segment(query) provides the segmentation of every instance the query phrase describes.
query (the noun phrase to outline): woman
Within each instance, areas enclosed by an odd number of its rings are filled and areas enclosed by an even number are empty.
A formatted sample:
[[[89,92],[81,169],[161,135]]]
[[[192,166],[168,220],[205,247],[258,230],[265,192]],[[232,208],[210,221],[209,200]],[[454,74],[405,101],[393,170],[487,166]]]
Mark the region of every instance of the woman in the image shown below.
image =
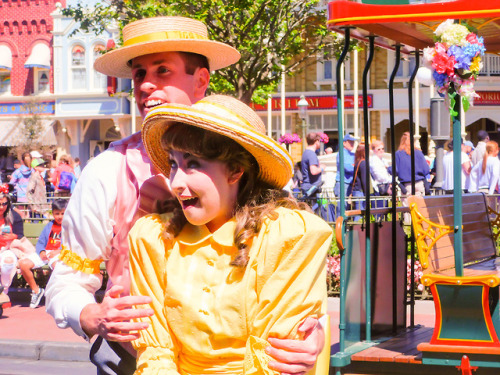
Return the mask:
[[[477,191],[489,194],[494,194],[500,179],[500,160],[498,159],[499,147],[497,142],[493,141],[488,141],[486,144],[486,152],[483,158],[482,162],[478,163],[472,168],[470,182],[470,191],[473,192]]]
[[[132,294],[152,296],[154,316],[140,320],[149,325],[132,344],[138,353],[136,374],[277,374],[267,367],[266,341],[269,337],[300,338],[296,328],[309,316],[318,317],[325,313],[325,259],[332,235],[330,227],[318,217],[301,209],[298,203],[280,191],[291,178],[292,162],[287,152],[265,134],[265,126],[255,112],[236,99],[223,96],[212,96],[201,100],[191,107],[171,104],[156,107],[146,116],[142,134],[146,149],[154,165],[169,178],[177,207],[171,215],[149,215],[139,220],[129,233]]]
[[[352,186],[352,197],[364,197],[370,194],[370,180],[366,181],[366,162],[365,145],[364,143],[360,143],[357,148],[355,154],[354,170],[354,174]],[[355,208],[360,210],[364,210],[366,206],[366,201],[361,199],[355,201]],[[358,217],[355,217],[355,221]]]
[[[391,185],[392,181],[392,177],[388,171],[388,167],[384,161],[383,157],[385,150],[383,142],[379,140],[372,141],[371,147],[373,154],[370,160],[370,172],[375,184],[377,193],[382,196],[388,195],[392,195],[392,189]]]
[[[8,194],[9,189],[7,184],[3,184],[0,188],[0,271],[0,283],[4,288],[4,293],[8,293],[8,289],[16,272],[17,262],[17,258],[13,251],[10,250],[9,247],[13,240],[24,236],[22,219],[19,213],[12,208],[10,198]]]

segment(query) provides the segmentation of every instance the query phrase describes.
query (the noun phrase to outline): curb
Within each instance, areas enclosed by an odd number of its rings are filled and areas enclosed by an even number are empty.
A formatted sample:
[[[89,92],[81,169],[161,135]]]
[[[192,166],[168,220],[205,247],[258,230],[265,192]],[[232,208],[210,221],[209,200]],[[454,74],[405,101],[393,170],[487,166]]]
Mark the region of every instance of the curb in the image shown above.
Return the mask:
[[[16,340],[0,340],[0,357],[8,357],[21,358],[35,360],[68,361],[88,362],[91,344],[87,343],[77,343],[55,342]]]

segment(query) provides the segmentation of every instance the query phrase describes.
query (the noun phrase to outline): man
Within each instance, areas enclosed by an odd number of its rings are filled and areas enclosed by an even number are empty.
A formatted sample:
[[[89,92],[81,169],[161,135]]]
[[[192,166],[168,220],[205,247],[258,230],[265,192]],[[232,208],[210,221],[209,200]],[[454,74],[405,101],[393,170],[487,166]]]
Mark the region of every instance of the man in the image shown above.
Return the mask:
[[[317,133],[309,133],[306,137],[307,146],[303,153],[301,161],[301,170],[303,178],[301,187],[304,195],[311,197],[315,197],[321,184],[322,180],[321,175],[324,170],[324,165],[320,164],[316,153],[320,148],[321,136]]]
[[[336,183],[334,187],[334,193],[336,197],[340,197],[340,152],[344,152],[344,180],[345,190],[346,197],[351,194],[353,177],[354,173],[354,158],[355,154],[354,149],[355,138],[348,134],[344,135],[343,147],[340,147],[339,152],[336,159],[337,166]]]
[[[151,298],[146,296],[129,296],[128,246],[127,237],[129,230],[141,215],[155,211],[157,205],[171,198],[166,179],[156,171],[145,151],[140,132],[111,145],[110,149],[92,160],[84,169],[70,201],[63,224],[61,261],[54,271],[46,290],[47,310],[61,328],[71,327],[77,334],[89,340],[96,334],[100,336],[93,345],[91,358],[98,368],[98,374],[131,374],[135,369],[135,356],[128,342],[139,337],[137,331],[146,328],[142,323],[133,323],[130,319],[151,316],[154,310],[140,307],[151,302]],[[182,17],[156,17],[133,22],[123,29],[124,46],[100,56],[95,63],[95,69],[104,74],[125,78],[133,78],[134,94],[140,113],[143,117],[155,106],[165,103],[191,104],[204,97],[210,77],[209,71],[229,66],[239,60],[240,55],[235,49],[225,44],[209,40],[205,25],[198,21]],[[303,341],[271,340],[268,354],[282,363],[269,363],[278,371],[289,373],[301,373],[311,368],[321,347],[312,345],[322,341],[322,329],[312,329],[317,325],[313,319],[308,319],[302,327],[308,339]],[[95,303],[94,292],[101,287],[102,280],[99,267],[101,260],[105,261],[111,287],[100,304]],[[309,354],[305,351],[312,346]],[[292,350],[293,345],[300,349]]]
[[[478,142],[474,151],[472,154],[472,158],[471,159],[473,165],[476,165],[478,163],[482,162],[484,155],[486,152],[486,144],[490,139],[488,133],[484,130],[479,130],[477,134]]]

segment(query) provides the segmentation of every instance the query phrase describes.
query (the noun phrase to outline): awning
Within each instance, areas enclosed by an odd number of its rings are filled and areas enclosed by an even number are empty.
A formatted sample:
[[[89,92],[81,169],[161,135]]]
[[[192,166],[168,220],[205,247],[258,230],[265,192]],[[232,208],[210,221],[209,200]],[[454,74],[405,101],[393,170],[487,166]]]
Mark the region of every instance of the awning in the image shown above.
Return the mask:
[[[0,121],[0,147],[11,147],[26,144],[26,136],[23,132],[21,120],[15,120],[11,121]],[[56,121],[47,119],[39,121],[42,127],[39,144],[43,146],[48,146],[57,145],[57,142],[53,126]]]
[[[24,65],[25,68],[35,68],[33,67],[41,68],[50,69],[50,49],[46,44],[42,43],[37,43],[33,48],[31,53]]]
[[[7,45],[1,44],[0,47],[0,70],[9,70],[9,72],[12,68],[12,54],[10,49]]]

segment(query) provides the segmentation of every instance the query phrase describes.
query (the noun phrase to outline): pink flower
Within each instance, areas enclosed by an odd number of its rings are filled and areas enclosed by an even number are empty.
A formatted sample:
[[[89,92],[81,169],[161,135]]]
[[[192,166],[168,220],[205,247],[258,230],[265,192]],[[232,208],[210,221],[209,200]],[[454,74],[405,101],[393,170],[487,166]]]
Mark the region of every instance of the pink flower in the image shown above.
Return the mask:
[[[450,76],[454,75],[454,66],[456,62],[454,56],[450,56],[449,57],[447,53],[436,53],[432,65],[436,72],[440,74],[446,73],[449,77]]]
[[[471,43],[472,44],[479,44],[479,42],[476,34],[472,33],[469,33],[466,38],[467,42]]]

